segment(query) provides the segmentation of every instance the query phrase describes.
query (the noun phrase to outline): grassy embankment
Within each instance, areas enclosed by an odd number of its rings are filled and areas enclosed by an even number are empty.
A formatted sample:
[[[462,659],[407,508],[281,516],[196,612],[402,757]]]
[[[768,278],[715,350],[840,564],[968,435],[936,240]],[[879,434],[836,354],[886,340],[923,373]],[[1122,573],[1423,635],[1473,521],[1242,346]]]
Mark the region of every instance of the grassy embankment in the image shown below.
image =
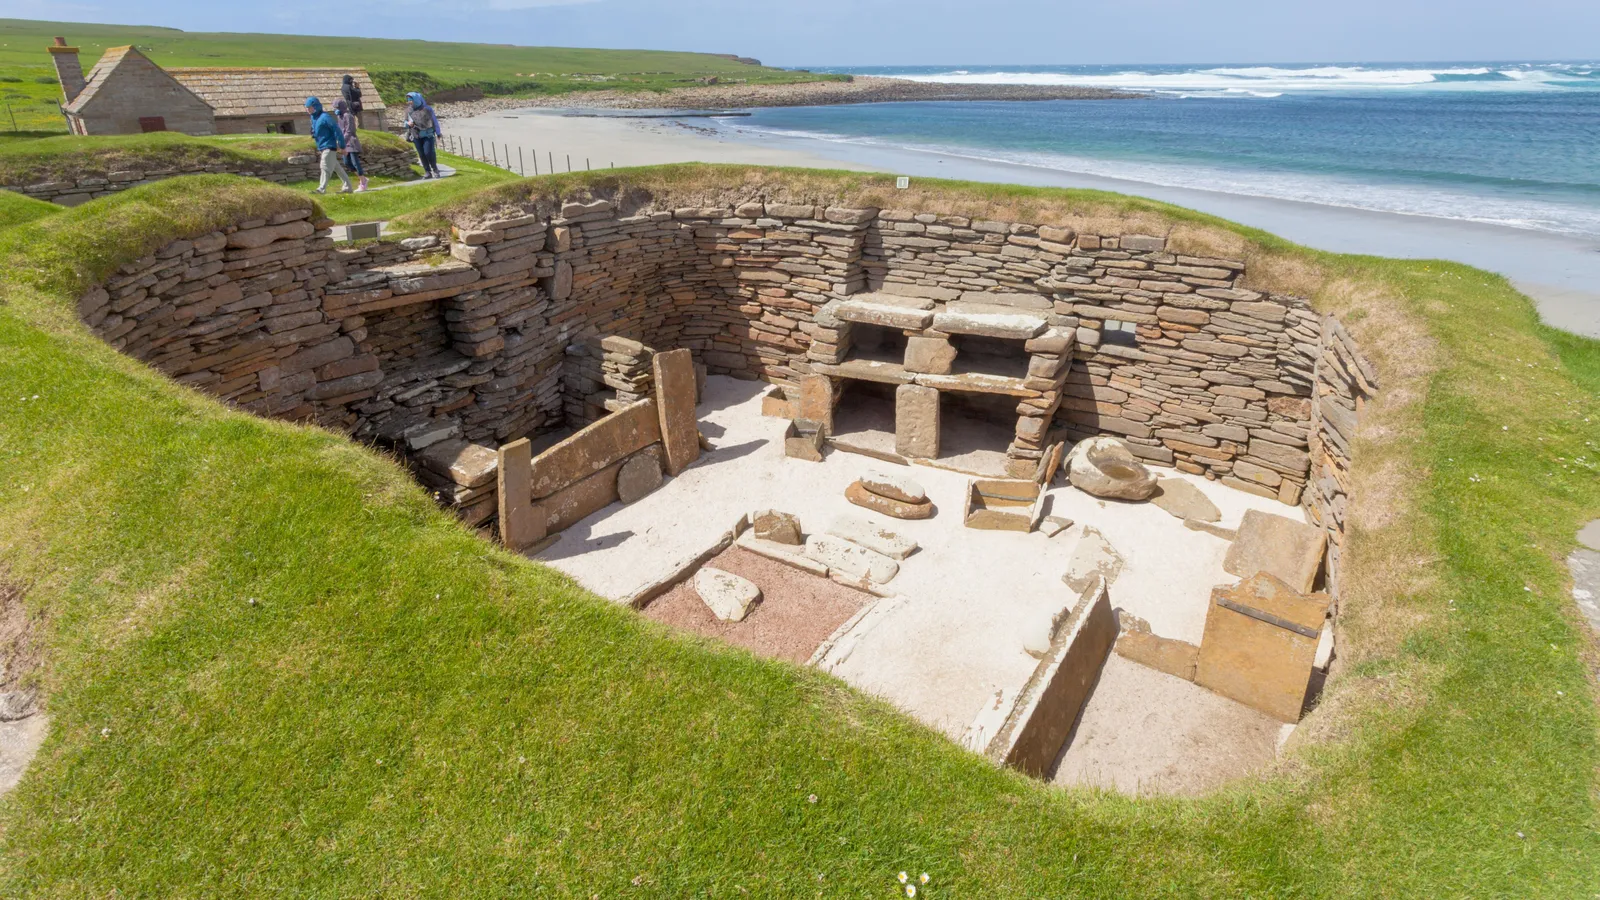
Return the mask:
[[[579,590],[557,573],[491,548],[438,511],[397,465],[329,433],[238,415],[109,350],[74,320],[74,298],[120,262],[229,221],[307,202],[289,191],[223,177],[166,181],[0,233],[0,559],[36,616],[53,734],[22,786],[0,806],[0,894],[7,896],[891,896],[897,870],[931,873],[930,897],[1328,896],[1591,896],[1600,890],[1593,640],[1575,619],[1562,564],[1578,524],[1599,512],[1597,343],[1543,331],[1528,300],[1501,279],[1462,265],[1320,255],[1187,211],[1112,195],[921,181],[909,195],[876,176],[680,167],[538,179],[457,202],[478,209],[522,193],[635,183],[687,204],[744,191],[1070,222],[1169,230],[1176,245],[1247,256],[1254,281],[1305,293],[1349,323],[1385,380],[1358,439],[1340,671],[1276,771],[1202,799],[1141,799],[1046,787],[987,765],[926,728],[820,674],[674,634]]]
[[[282,161],[292,155],[314,153],[314,144],[307,136],[237,135],[195,137],[171,131],[150,134],[101,136],[54,136],[0,141],[0,184],[27,184],[88,176],[102,177],[117,170],[153,171],[194,165],[223,164],[243,166]],[[362,131],[360,136],[369,148],[407,149],[407,145],[400,137],[386,132]]]
[[[163,66],[362,66],[368,69],[388,103],[399,102],[405,92],[475,86],[489,95],[526,96],[610,89],[659,91],[696,84],[703,79],[764,84],[830,80],[838,76],[817,75],[742,64],[730,58],[708,54],[661,51],[606,50],[293,35],[188,32],[149,26],[124,26],[0,19],[5,44],[0,47],[0,99],[10,104],[21,130],[65,131],[55,104],[61,97],[45,48],[57,34],[82,49],[81,61],[86,72],[107,47],[133,45]],[[13,126],[0,108],[0,132]]]
[[[21,195],[8,191],[0,190],[0,229],[29,222],[57,212],[60,208],[50,203]]]

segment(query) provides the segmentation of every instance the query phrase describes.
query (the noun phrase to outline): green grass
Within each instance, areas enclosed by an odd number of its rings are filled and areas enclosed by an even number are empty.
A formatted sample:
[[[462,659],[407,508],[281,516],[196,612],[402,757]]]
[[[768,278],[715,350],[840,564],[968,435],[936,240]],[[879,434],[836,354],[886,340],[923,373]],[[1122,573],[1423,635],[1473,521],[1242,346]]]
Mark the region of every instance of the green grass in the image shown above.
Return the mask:
[[[1199,799],[1139,798],[1045,787],[992,767],[904,716],[817,673],[677,635],[587,594],[553,571],[497,550],[437,511],[399,465],[331,434],[236,414],[111,351],[76,322],[72,306],[85,285],[168,240],[305,201],[304,196],[236,178],[169,179],[0,233],[0,560],[38,618],[52,735],[23,784],[0,805],[0,895],[20,897],[893,896],[897,870],[931,873],[930,897],[1586,897],[1600,892],[1595,694],[1561,564],[1580,522],[1597,515],[1595,343],[1541,330],[1530,302],[1501,279],[1461,265],[1321,255],[1187,211],[1101,194],[919,181],[907,204],[1082,210],[1240,246],[1257,275],[1299,282],[1352,327],[1386,379],[1361,440],[1343,614],[1347,665],[1303,731],[1319,735],[1274,774]],[[680,192],[752,190],[750,170],[676,167],[530,180],[492,189],[493,197],[625,185]],[[875,175],[768,172],[765,190],[787,181],[829,197],[897,196]]]
[[[29,184],[58,179],[105,175],[113,171],[130,169],[147,171],[195,164],[230,163],[245,165],[281,161],[290,155],[314,152],[314,145],[308,136],[238,135],[196,137],[173,132],[147,134],[104,136],[56,136],[0,141],[0,184]],[[361,138],[366,147],[405,148],[407,143],[389,132],[361,131]]]
[[[40,73],[53,74],[45,48],[58,34],[82,49],[81,61],[86,72],[107,47],[133,45],[163,66],[363,66],[372,74],[387,102],[398,103],[406,91],[473,85],[496,95],[555,94],[603,89],[662,90],[695,84],[700,78],[715,77],[725,82],[786,83],[837,78],[742,64],[718,55],[667,51],[609,50],[289,35],[186,32],[168,28],[0,19],[5,46],[0,46],[0,74],[21,78],[21,83],[0,83],[0,94],[11,88],[30,97],[40,95],[28,83]]]
[[[53,214],[61,209],[56,205],[8,191],[0,190],[0,229],[7,228]]]
[[[456,169],[456,174],[445,179],[428,181],[358,194],[340,195],[338,181],[331,181],[328,194],[317,198],[330,218],[339,223],[390,220],[444,203],[498,184],[517,179],[515,174],[489,164],[441,153],[439,157],[441,164]],[[305,181],[287,185],[293,189],[309,192],[317,186],[317,181]],[[391,179],[370,179],[371,186],[395,182]]]
[[[54,73],[46,59],[32,61],[32,65],[13,66],[0,64],[0,137],[21,132],[39,131],[51,133],[66,133],[65,121],[58,108],[63,98],[59,84],[52,78],[50,84],[43,84],[37,80],[43,73]]]

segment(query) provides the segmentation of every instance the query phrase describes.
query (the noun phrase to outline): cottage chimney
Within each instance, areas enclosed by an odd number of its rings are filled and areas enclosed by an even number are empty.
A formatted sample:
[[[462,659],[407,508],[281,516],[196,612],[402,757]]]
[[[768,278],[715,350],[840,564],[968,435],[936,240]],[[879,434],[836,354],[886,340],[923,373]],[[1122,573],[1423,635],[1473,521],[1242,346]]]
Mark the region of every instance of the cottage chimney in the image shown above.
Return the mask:
[[[67,102],[72,102],[86,87],[86,80],[79,59],[79,49],[67,45],[64,37],[54,37],[54,45],[48,47],[62,88]]]

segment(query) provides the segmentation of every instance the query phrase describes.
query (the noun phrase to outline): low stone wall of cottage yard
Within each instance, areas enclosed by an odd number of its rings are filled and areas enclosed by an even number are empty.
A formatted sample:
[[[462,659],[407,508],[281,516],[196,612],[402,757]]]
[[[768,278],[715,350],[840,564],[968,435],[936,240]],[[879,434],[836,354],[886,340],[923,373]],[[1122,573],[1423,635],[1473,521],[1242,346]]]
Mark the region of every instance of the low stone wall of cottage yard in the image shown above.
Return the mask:
[[[136,165],[87,173],[78,176],[0,185],[3,189],[63,206],[74,206],[138,186],[185,175],[229,174],[255,178],[280,184],[317,179],[320,175],[320,164],[317,154],[302,148],[277,160],[263,160],[241,155],[175,165],[162,164]],[[362,162],[369,175],[402,178],[411,177],[415,154],[406,147],[380,146],[374,144],[363,149]]]
[[[337,247],[309,206],[174,243],[123,268],[80,300],[79,314],[104,340],[185,383],[263,416],[315,422],[423,459],[444,461],[542,431],[590,424],[620,405],[605,377],[603,337],[620,336],[657,349],[689,348],[706,371],[793,387],[805,376],[871,380],[850,361],[851,327],[829,311],[864,294],[964,302],[1019,303],[1048,317],[1049,329],[1031,351],[1067,355],[1060,365],[997,388],[982,376],[945,375],[940,385],[997,397],[1016,408],[1017,437],[1007,452],[1026,460],[1054,440],[1114,433],[1144,458],[1305,508],[1330,534],[1329,583],[1337,592],[1354,424],[1377,379],[1343,326],[1297,297],[1245,285],[1245,261],[1177,252],[1162,235],[1102,229],[1090,234],[1047,222],[974,220],[960,215],[763,198],[758,192],[713,206],[687,206],[625,182],[562,196],[539,192],[535,181],[519,198],[501,199],[487,212],[457,214],[446,230],[352,248]],[[428,480],[475,525],[494,514],[493,484],[478,474],[453,480],[449,465],[433,463]],[[896,371],[887,380],[900,385],[921,376]]]

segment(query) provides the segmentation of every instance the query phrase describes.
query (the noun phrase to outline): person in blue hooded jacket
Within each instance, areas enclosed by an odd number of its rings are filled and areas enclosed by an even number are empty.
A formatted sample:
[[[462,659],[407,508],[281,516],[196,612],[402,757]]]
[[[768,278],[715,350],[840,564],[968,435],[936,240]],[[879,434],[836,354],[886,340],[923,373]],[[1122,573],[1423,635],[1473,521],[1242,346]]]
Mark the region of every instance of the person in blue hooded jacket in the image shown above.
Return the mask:
[[[408,106],[406,117],[406,139],[414,144],[418,152],[425,179],[441,177],[437,161],[437,140],[442,131],[437,116],[419,92],[411,92],[406,95]]]
[[[338,121],[324,110],[318,97],[308,97],[305,105],[311,117],[312,132],[320,158],[320,181],[315,193],[325,194],[330,175],[337,174],[343,185],[342,193],[352,193],[351,181],[339,159],[339,154],[345,146],[345,139]]]

